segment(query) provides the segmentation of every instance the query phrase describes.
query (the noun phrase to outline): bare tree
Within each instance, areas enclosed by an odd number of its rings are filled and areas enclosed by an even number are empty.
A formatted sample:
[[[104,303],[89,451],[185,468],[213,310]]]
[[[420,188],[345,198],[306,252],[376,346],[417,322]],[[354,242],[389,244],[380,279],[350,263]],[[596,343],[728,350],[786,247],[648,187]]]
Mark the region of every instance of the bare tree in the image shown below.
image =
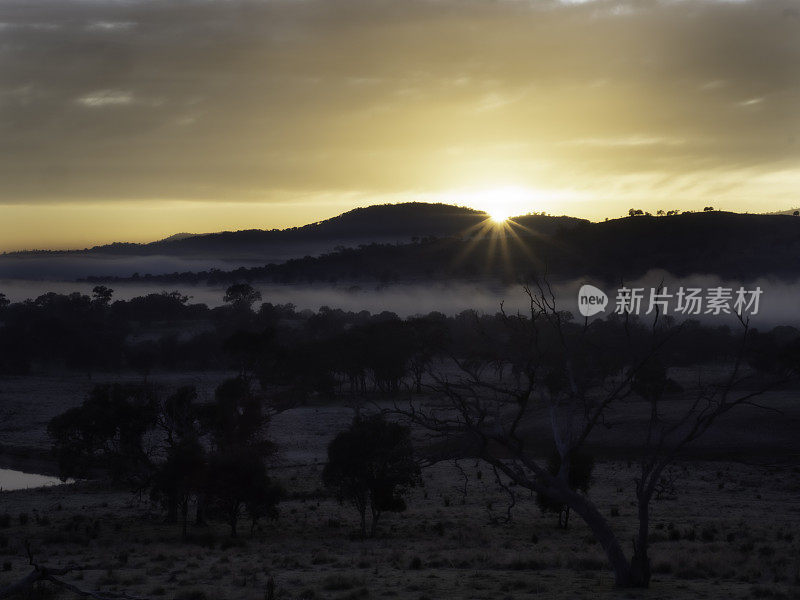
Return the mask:
[[[575,324],[570,314],[557,310],[555,296],[547,282],[524,288],[529,300],[529,315],[500,316],[505,327],[497,348],[505,348],[506,355],[483,361],[452,356],[452,371],[432,373],[431,397],[396,407],[397,411],[429,431],[433,437],[460,441],[456,451],[478,456],[514,483],[566,506],[585,521],[606,553],[619,587],[648,587],[650,579],[648,548],[650,504],[667,468],[686,447],[708,431],[717,418],[736,407],[750,402],[770,386],[747,387],[752,381],[741,365],[750,328],[744,321],[741,346],[724,381],[700,385],[695,391],[683,393],[664,411],[665,394],[677,395],[661,364],[667,347],[683,328],[656,314],[650,325],[625,317]],[[615,411],[644,403],[649,413],[633,437],[639,462],[635,481],[639,526],[630,560],[610,523],[586,495],[569,486],[571,457],[583,450],[598,426],[612,427]],[[553,443],[560,458],[558,472],[553,472],[541,458]]]

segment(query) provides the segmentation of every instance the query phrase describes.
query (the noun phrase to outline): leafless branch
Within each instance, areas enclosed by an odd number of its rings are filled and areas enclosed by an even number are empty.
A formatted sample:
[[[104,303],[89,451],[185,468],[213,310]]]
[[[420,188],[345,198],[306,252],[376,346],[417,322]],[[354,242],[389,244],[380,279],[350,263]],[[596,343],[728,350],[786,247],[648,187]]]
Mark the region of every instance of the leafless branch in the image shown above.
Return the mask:
[[[28,558],[29,564],[33,569],[29,574],[20,580],[0,590],[0,599],[7,598],[20,594],[31,589],[37,582],[49,582],[54,585],[71,592],[76,595],[97,600],[150,600],[146,598],[115,592],[101,592],[86,590],[61,579],[64,575],[77,571],[99,570],[99,567],[72,564],[62,567],[50,567],[37,563],[29,543],[26,542],[25,547]]]

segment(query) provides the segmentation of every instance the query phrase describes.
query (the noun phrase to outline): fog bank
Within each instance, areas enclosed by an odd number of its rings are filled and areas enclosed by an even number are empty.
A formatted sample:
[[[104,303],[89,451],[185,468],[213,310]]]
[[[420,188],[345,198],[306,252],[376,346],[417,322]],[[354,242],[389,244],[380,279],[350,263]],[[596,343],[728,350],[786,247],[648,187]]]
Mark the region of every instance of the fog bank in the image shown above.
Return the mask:
[[[264,302],[276,304],[293,304],[299,309],[317,310],[323,306],[351,311],[367,310],[373,313],[392,311],[403,317],[437,311],[451,315],[470,309],[489,314],[497,313],[502,305],[505,311],[511,313],[528,311],[528,300],[521,285],[506,286],[498,284],[453,282],[436,284],[396,284],[385,286],[371,284],[331,286],[323,284],[307,285],[253,284],[261,293]],[[800,280],[789,283],[764,277],[751,281],[723,280],[713,275],[699,275],[683,278],[675,278],[663,272],[655,271],[638,280],[625,282],[625,286],[646,288],[642,311],[646,311],[649,289],[663,284],[671,294],[681,287],[713,288],[719,286],[737,289],[741,286],[748,290],[761,287],[759,312],[751,318],[753,325],[762,328],[781,324],[800,325]],[[190,302],[218,306],[223,303],[224,287],[202,286],[154,284],[112,283],[115,300],[126,299],[146,294],[177,290],[191,298]],[[15,302],[31,299],[50,291],[61,293],[81,292],[89,295],[95,284],[51,281],[0,280],[0,291]],[[577,293],[582,284],[591,283],[605,291],[609,298],[609,305],[599,317],[610,314],[615,308],[616,288],[610,288],[589,278],[554,283],[552,288],[558,307],[571,312],[579,319]],[[734,326],[738,323],[732,315],[701,315],[691,316],[707,323]],[[682,315],[672,315],[681,320]]]

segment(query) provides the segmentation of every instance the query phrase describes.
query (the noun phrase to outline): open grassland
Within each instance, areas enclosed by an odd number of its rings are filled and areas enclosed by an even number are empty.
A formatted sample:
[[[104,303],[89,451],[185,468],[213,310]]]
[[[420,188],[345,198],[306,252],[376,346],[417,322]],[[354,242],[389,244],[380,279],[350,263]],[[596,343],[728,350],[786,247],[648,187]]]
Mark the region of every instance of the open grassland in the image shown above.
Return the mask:
[[[181,541],[179,528],[162,522],[161,515],[142,498],[86,483],[56,488],[3,493],[0,515],[9,514],[7,525],[0,516],[0,583],[16,580],[29,571],[22,543],[29,539],[39,560],[55,565],[77,562],[97,567],[71,578],[83,587],[121,591],[136,595],[171,598],[262,599],[268,575],[275,576],[277,598],[609,598],[797,598],[800,591],[800,468],[769,468],[722,462],[691,463],[677,468],[677,496],[655,502],[652,555],[655,574],[650,591],[616,591],[602,552],[578,518],[566,531],[556,528],[554,516],[541,514],[528,494],[519,492],[511,521],[505,522],[508,496],[495,486],[493,474],[481,462],[461,461],[461,470],[451,463],[441,463],[424,471],[424,486],[413,491],[407,512],[386,517],[377,540],[359,540],[355,511],[330,499],[320,488],[318,468],[287,469],[280,475],[293,494],[282,506],[280,518],[232,540],[223,526],[190,527],[189,541]],[[599,463],[591,496],[612,518],[613,525],[628,539],[634,534],[635,518],[629,482],[634,473],[622,462]]]
[[[179,526],[163,522],[163,511],[144,496],[90,482],[52,488],[0,493],[0,586],[22,578],[30,569],[24,546],[28,540],[38,561],[54,566],[77,562],[93,568],[67,577],[81,587],[153,598],[263,600],[268,576],[276,578],[276,599],[372,599],[640,598],[670,600],[685,598],[800,598],[800,471],[797,392],[784,391],[766,395],[758,402],[768,408],[745,407],[723,418],[707,438],[669,472],[674,485],[653,504],[651,555],[654,575],[649,591],[616,590],[602,550],[576,515],[567,530],[558,529],[554,514],[541,514],[529,492],[512,486],[513,500],[486,464],[472,459],[443,461],[423,470],[423,486],[411,490],[406,513],[384,515],[377,539],[360,540],[356,510],[339,504],[321,485],[320,474],[328,442],[352,420],[353,408],[345,403],[313,403],[282,412],[271,421],[270,437],[280,448],[271,471],[289,492],[277,521],[261,523],[252,533],[244,522],[237,540],[221,522],[189,527],[188,540],[182,540]],[[0,379],[0,438],[6,450],[0,461],[27,455],[41,462],[47,460],[46,424],[54,415],[80,403],[96,380],[71,376]],[[637,471],[627,459],[645,407],[630,401],[598,433],[592,448],[598,459],[589,495],[628,546],[637,525],[632,483]],[[197,384],[201,399],[209,399],[224,373],[187,374],[153,379],[168,388]],[[526,428],[532,438],[547,431],[535,413]],[[425,435],[417,429],[413,436],[421,445]],[[389,407],[394,401],[376,399],[378,406]]]

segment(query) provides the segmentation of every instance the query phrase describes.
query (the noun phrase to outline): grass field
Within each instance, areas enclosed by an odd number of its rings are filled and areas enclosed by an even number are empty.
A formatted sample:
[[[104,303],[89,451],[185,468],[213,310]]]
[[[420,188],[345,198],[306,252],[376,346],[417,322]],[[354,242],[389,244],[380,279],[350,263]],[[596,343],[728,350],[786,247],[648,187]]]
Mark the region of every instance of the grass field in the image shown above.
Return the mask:
[[[406,513],[386,517],[377,540],[358,540],[356,512],[329,499],[319,488],[318,468],[282,471],[281,477],[295,496],[282,505],[280,519],[234,541],[222,525],[192,528],[189,542],[182,542],[177,526],[163,524],[160,514],[128,492],[107,490],[91,484],[4,493],[1,511],[10,515],[10,526],[0,530],[1,582],[10,582],[29,571],[21,543],[31,540],[38,559],[52,565],[77,562],[98,567],[79,575],[80,586],[154,597],[181,598],[261,599],[268,575],[275,576],[278,598],[645,598],[670,600],[678,598],[796,598],[800,592],[800,474],[796,468],[763,468],[730,463],[693,463],[680,468],[677,497],[655,503],[652,557],[655,574],[651,589],[641,592],[615,591],[603,554],[584,525],[576,518],[568,531],[557,529],[552,515],[542,515],[527,494],[520,494],[510,523],[503,523],[507,498],[496,489],[486,465],[461,462],[470,480],[464,495],[462,472],[446,462],[425,471],[423,488],[414,491]],[[598,465],[591,497],[602,506],[624,539],[631,538],[636,519],[628,492],[631,473],[622,462],[604,462]]]
[[[290,492],[277,521],[262,523],[252,534],[245,523],[238,539],[232,539],[223,523],[190,528],[188,541],[182,541],[178,526],[163,523],[163,513],[146,498],[91,482],[0,494],[0,585],[22,578],[30,569],[23,545],[29,540],[37,560],[53,566],[76,562],[94,567],[69,579],[82,587],[154,598],[255,600],[264,598],[267,577],[275,577],[277,599],[403,598],[415,600],[449,598],[643,598],[663,600],[686,598],[800,598],[800,467],[797,460],[797,411],[793,393],[783,392],[764,399],[776,411],[747,408],[729,418],[688,458],[674,467],[676,492],[653,503],[652,543],[653,583],[648,591],[616,590],[602,551],[580,519],[574,516],[567,531],[558,528],[554,514],[541,514],[529,492],[516,488],[511,521],[505,521],[509,499],[486,464],[472,460],[441,462],[423,471],[424,486],[412,490],[406,513],[384,515],[377,539],[359,540],[357,515],[353,507],[338,504],[321,486],[320,474],[328,441],[352,419],[352,408],[329,404],[301,406],[280,414],[271,422],[271,437],[281,449],[272,472]],[[43,429],[54,414],[80,401],[93,382],[79,378],[0,379],[1,438],[9,457],[21,449],[44,460],[48,441]],[[632,481],[636,470],[624,458],[626,445],[614,444],[636,428],[639,411],[634,406],[597,439],[598,457],[589,498],[608,516],[628,552],[636,523]],[[186,375],[159,382],[168,386],[194,381],[207,397],[222,374]]]

